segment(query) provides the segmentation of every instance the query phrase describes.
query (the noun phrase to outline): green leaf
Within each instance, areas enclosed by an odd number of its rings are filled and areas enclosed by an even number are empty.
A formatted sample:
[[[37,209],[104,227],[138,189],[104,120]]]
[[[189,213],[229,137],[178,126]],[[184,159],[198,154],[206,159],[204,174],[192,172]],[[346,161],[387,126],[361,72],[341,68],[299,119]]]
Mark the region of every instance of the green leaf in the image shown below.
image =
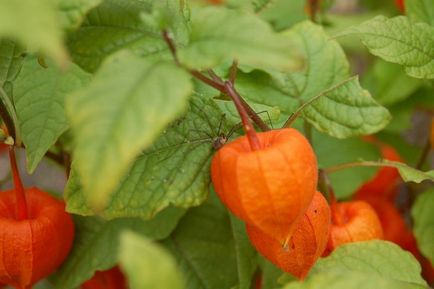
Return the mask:
[[[371,134],[377,132],[386,126],[389,122],[391,118],[390,113],[373,99],[368,91],[363,89],[360,85],[357,77],[353,77],[338,84],[320,94],[302,111],[302,115],[318,130],[326,133],[337,138],[345,138],[356,135],[360,135]]]
[[[251,282],[258,265],[256,261],[257,261],[257,254],[254,248],[253,248],[247,235],[244,222],[230,214],[230,219],[231,231],[233,236],[236,255],[237,261],[237,267],[238,277],[239,283],[237,289],[251,289]]]
[[[140,18],[140,14],[151,10],[151,6],[143,1],[117,0],[106,0],[100,5],[89,12],[80,28],[76,31],[70,34],[67,41],[69,50],[75,62],[88,71],[96,71],[104,59],[109,55],[123,49],[127,49],[138,55],[146,55],[157,56],[164,52],[170,57],[167,45],[162,38],[160,32],[151,27],[146,26]]]
[[[413,288],[427,288],[427,283],[421,276],[421,266],[411,253],[402,249],[397,245],[393,243],[384,241],[369,241],[367,242],[358,242],[343,245],[339,247],[328,257],[319,260],[310,274],[314,275],[323,272],[338,272],[342,275],[353,273],[363,273],[372,277],[380,277],[386,280],[405,282],[412,289],[411,285],[417,285]]]
[[[421,80],[410,77],[396,65],[379,59],[378,58],[371,70],[367,72],[365,77],[362,80],[362,85],[368,89],[377,101],[383,105],[392,105],[405,99],[415,92],[423,83]]]
[[[396,63],[404,66],[407,74],[413,77],[430,79],[434,79],[434,27],[422,22],[414,23],[404,16],[400,16],[389,19],[383,16],[378,16],[374,18],[348,30],[341,35],[356,33],[360,38],[362,42],[369,50],[373,54],[389,62]]]
[[[258,68],[271,68],[285,71],[295,69],[301,66],[300,58],[290,38],[275,33],[267,23],[256,16],[239,11],[222,8],[212,7],[197,10],[192,15],[190,39],[188,45],[179,49],[179,57],[182,63],[189,67],[201,70],[211,68],[226,62],[230,62],[234,59],[238,60],[240,64],[247,65]]]
[[[58,5],[59,10],[63,28],[67,30],[72,30],[78,28],[84,19],[87,13],[93,8],[99,5],[104,0],[59,0]]]
[[[120,181],[142,150],[150,146],[166,126],[183,112],[187,105],[187,100],[192,91],[189,75],[184,71],[171,62],[164,62],[152,63],[147,60],[128,53],[120,53],[105,63],[98,72],[89,86],[67,98],[67,112],[69,116],[75,139],[74,161],[81,180],[86,198],[91,206],[100,209],[106,205],[111,194],[117,187]]]
[[[141,289],[145,288],[162,289],[180,289],[184,288],[184,281],[180,273],[172,256],[164,249],[150,240],[142,237],[134,233],[127,231],[122,233],[119,254],[120,263],[123,270],[126,274],[128,278],[128,282],[131,289]]]
[[[387,289],[427,289],[428,287],[417,284],[413,284],[391,280],[388,280],[379,276],[373,276],[369,274],[357,273],[352,272],[343,274],[339,272],[327,272],[313,276],[304,282],[296,282],[290,283],[281,289],[317,289],[321,288],[334,289],[360,289],[364,288]]]
[[[235,235],[231,226],[228,212],[217,198],[215,194],[211,194],[209,200],[202,206],[189,210],[170,237],[163,242],[170,250],[175,257],[186,279],[186,288],[191,289],[213,289],[232,288],[239,284],[247,285],[248,279],[240,280],[239,278],[249,277],[254,260],[250,260],[250,265],[248,258],[254,254],[245,241],[238,243],[240,237]],[[244,273],[237,273],[240,268],[243,268]],[[243,236],[244,241],[247,236]]]
[[[433,240],[434,232],[434,190],[430,189],[422,194],[417,198],[415,203],[412,208],[412,214],[414,222],[414,232],[420,249],[423,254],[434,264],[434,244]]]
[[[344,140],[340,140],[320,133],[314,133],[312,137],[313,145],[318,161],[318,166],[322,168],[363,159],[379,159],[380,155],[378,149],[373,145],[363,141],[359,138],[349,138]],[[352,195],[362,184],[371,179],[376,171],[374,168],[360,167],[349,170],[343,170],[329,175],[336,195],[339,199],[346,198]]]
[[[258,255],[259,263],[261,271],[261,280],[262,288],[266,289],[267,288],[277,288],[281,283],[279,282],[282,275],[285,274],[285,277],[291,275],[283,273],[283,271],[272,263],[260,255]]]
[[[306,65],[303,71],[297,72],[282,76],[284,85],[283,90],[293,98],[301,102],[306,102],[314,97],[349,78],[349,64],[342,49],[336,41],[329,38],[329,36],[324,32],[323,28],[308,21],[305,21],[296,25],[285,33],[286,37],[293,39],[304,55],[307,61]],[[293,112],[294,107],[289,107],[284,111],[288,114]]]
[[[155,142],[151,147],[146,150],[137,159],[130,171],[123,180],[105,209],[101,213],[105,218],[128,217],[141,217],[147,219],[151,217],[160,210],[172,203],[176,206],[187,207],[198,205],[204,201],[207,195],[210,181],[209,170],[210,160],[214,152],[212,145],[212,138],[218,136],[220,132],[226,133],[229,129],[227,123],[222,121],[222,113],[213,100],[195,96],[189,102],[188,110],[185,116],[172,123]],[[65,194],[67,205],[67,210],[74,213],[88,215],[95,214],[86,205],[84,193],[80,185],[80,181],[74,172],[68,182]],[[221,132],[217,131],[222,122]]]
[[[27,165],[27,169],[31,173],[35,170],[38,164],[50,147],[55,143],[58,138],[69,126],[65,112],[64,105],[64,100],[66,95],[86,85],[90,80],[90,75],[83,71],[73,63],[70,63],[67,71],[61,71],[53,62],[48,62],[48,68],[43,68],[38,62],[36,58],[32,57],[26,59],[23,64],[21,71],[14,84],[14,92],[13,99],[19,123],[22,138],[26,147]]]
[[[101,271],[109,269],[118,263],[118,255],[119,237],[122,231],[127,230],[133,230],[152,239],[159,240],[166,238],[174,228],[185,211],[180,209],[172,208],[168,208],[160,213],[153,219],[146,222],[139,219],[118,219],[110,221],[104,221],[98,217],[75,217],[76,231],[76,235],[73,248],[67,260],[55,275],[53,281],[57,289],[74,289],[78,287],[85,281],[91,278],[97,270]]]
[[[409,1],[406,1],[405,6],[406,12],[407,14],[412,20],[417,21],[422,21],[430,24],[434,26],[434,2],[431,0],[413,0]]]
[[[24,50],[12,41],[3,39],[4,40],[0,40],[0,87],[4,87],[8,95],[12,95],[12,91],[5,88],[5,82],[11,82],[15,79],[19,72],[21,68],[23,59],[24,59],[23,54]]]
[[[272,76],[256,71],[249,74],[240,74],[236,84],[243,96],[256,103],[279,107],[283,113],[290,115],[300,106],[304,108],[302,115],[319,130],[327,133],[332,136],[342,138],[363,134],[373,133],[383,128],[390,118],[390,114],[373,100],[369,93],[361,88],[356,78],[349,78],[349,66],[344,53],[337,42],[329,39],[321,27],[307,21],[297,25],[284,35],[293,40],[304,54],[307,60],[306,66],[303,71],[286,74],[273,73]],[[306,103],[310,105],[301,106]]]
[[[283,115],[289,115],[296,109],[299,103],[290,91],[286,90],[283,83],[278,83],[278,81],[267,73],[256,70],[255,69],[253,72],[249,73],[238,72],[235,84],[236,88],[242,95],[252,105],[258,104],[270,107],[278,107]]]
[[[6,37],[18,41],[25,46],[32,50],[40,50],[54,58],[60,63],[64,64],[67,59],[67,53],[62,43],[62,29],[57,15],[56,6],[56,1],[52,0],[42,0],[38,1],[28,0],[4,0],[0,2],[0,37]]]
[[[411,182],[420,183],[425,180],[429,180],[434,181],[434,171],[430,171],[424,172],[408,166],[405,164],[397,162],[385,161],[384,162],[385,164],[389,166],[396,167],[398,170],[401,176],[405,182]]]

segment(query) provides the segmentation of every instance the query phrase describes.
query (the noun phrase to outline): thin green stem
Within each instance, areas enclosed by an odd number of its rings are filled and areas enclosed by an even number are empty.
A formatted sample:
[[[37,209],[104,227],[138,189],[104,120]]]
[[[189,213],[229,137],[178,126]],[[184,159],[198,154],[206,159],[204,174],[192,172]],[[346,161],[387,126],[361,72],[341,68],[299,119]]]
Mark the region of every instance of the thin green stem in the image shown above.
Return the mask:
[[[342,170],[350,168],[359,167],[393,167],[397,168],[395,164],[391,162],[387,162],[367,161],[362,161],[360,162],[350,162],[324,168],[324,171],[329,174],[332,173]]]

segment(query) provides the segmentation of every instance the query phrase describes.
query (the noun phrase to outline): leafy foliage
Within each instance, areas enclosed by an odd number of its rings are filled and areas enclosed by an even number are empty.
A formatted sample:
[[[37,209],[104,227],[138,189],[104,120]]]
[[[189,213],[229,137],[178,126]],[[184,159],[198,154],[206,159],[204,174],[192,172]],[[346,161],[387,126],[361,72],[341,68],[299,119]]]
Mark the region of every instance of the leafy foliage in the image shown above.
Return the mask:
[[[307,61],[305,69],[301,72],[296,72],[288,74],[277,74],[273,77],[264,73],[256,72],[241,76],[237,84],[241,92],[249,99],[257,103],[280,107],[284,113],[289,114],[293,113],[299,105],[313,101],[302,112],[303,117],[313,124],[317,129],[335,137],[343,138],[358,135],[372,133],[381,129],[387,124],[390,117],[389,113],[374,100],[367,91],[362,89],[357,78],[350,78],[348,63],[342,50],[336,42],[330,39],[320,27],[308,22],[302,22],[284,34],[289,38],[294,39],[296,44],[305,54]],[[310,37],[314,37],[315,41],[310,41]],[[333,68],[324,71],[324,67]]]
[[[160,62],[154,63],[130,54],[119,54],[106,63],[98,72],[89,86],[70,96],[67,101],[67,109],[75,139],[75,163],[83,185],[85,195],[91,206],[101,208],[107,201],[112,191],[115,190],[120,180],[141,150],[147,148],[161,132],[165,126],[179,116],[185,109],[188,97],[192,91],[188,75],[172,63],[168,62]]]
[[[74,61],[86,70],[92,72],[96,71],[104,59],[106,57],[120,50],[126,49],[141,55],[157,54],[161,51],[167,50],[167,46],[163,41],[158,33],[144,24],[140,17],[140,13],[151,10],[150,5],[143,1],[113,0],[107,0],[89,12],[82,24],[75,32],[69,34],[67,43]]]
[[[424,23],[413,23],[407,17],[401,16],[388,19],[383,16],[378,16],[371,20],[365,22],[349,31],[348,33],[356,33],[361,39],[364,45],[367,46],[371,53],[380,57],[387,61],[403,65],[407,74],[413,77],[430,79],[434,79],[434,52],[433,48],[434,38],[434,27]]]
[[[53,62],[48,62],[48,68],[42,67],[35,58],[28,58],[24,61],[21,72],[14,83],[14,89],[13,100],[17,114],[23,141],[26,147],[27,163],[28,172],[32,173],[49,148],[53,145],[63,132],[67,130],[69,126],[64,107],[64,102],[66,95],[86,85],[90,79],[90,75],[82,71],[79,67],[74,64],[70,64],[68,71],[62,72]]]
[[[114,266],[119,260],[118,255],[119,237],[124,230],[132,230],[137,233],[146,236],[151,239],[158,240],[166,238],[174,228],[184,211],[179,209],[169,208],[162,212],[152,220],[145,222],[140,219],[126,218],[109,221],[105,221],[97,217],[76,217],[75,220],[77,235],[74,246],[67,261],[56,274],[53,279],[56,288],[63,289],[73,289],[92,277],[97,270],[107,270]]]
[[[170,250],[175,257],[187,281],[186,288],[197,289],[208,289],[231,288],[239,283],[240,288],[249,288],[251,278],[255,268],[254,259],[254,252],[251,246],[247,241],[245,233],[238,225],[234,224],[234,220],[230,218],[228,212],[219,201],[214,193],[205,204],[197,208],[193,208],[185,215],[176,229],[164,243]],[[219,270],[215,270],[215,264],[219,264]]]
[[[153,145],[142,153],[122,181],[118,189],[113,193],[111,198],[103,212],[104,217],[108,218],[125,217],[142,217],[147,219],[155,215],[158,211],[171,204],[178,206],[187,207],[200,204],[207,196],[210,179],[209,174],[209,167],[210,159],[213,153],[212,140],[209,136],[216,137],[218,133],[217,129],[223,118],[221,111],[213,101],[195,96],[190,100],[186,115],[171,124],[156,141]],[[86,204],[85,192],[81,186],[81,179],[73,172],[66,189],[67,210],[74,213],[88,215],[93,213]],[[223,126],[222,132],[228,131],[227,126]]]
[[[349,8],[338,1],[271,0],[0,0],[0,141],[12,142],[3,126],[12,123],[16,131],[15,144],[25,149],[28,172],[36,174],[32,178],[24,177],[26,185],[38,183],[41,177],[55,181],[43,160],[51,158],[64,166],[58,170],[69,175],[64,195],[67,211],[75,214],[76,236],[71,253],[59,270],[34,288],[77,289],[96,272],[120,265],[132,288],[181,289],[252,289],[262,280],[262,289],[282,287],[286,289],[322,288],[339,289],[368,288],[391,289],[425,289],[429,287],[421,275],[421,267],[412,255],[389,242],[375,241],[344,245],[318,262],[305,281],[298,281],[259,256],[250,243],[243,222],[231,215],[218,199],[210,186],[209,165],[217,148],[242,134],[239,115],[224,86],[224,81],[233,81],[235,88],[265,123],[275,129],[282,127],[287,120],[310,140],[320,168],[327,173],[338,199],[347,199],[382,166],[397,168],[404,183],[398,182],[400,211],[411,212],[417,248],[411,248],[417,258],[424,256],[434,262],[433,189],[434,171],[430,162],[418,157],[426,140],[434,109],[432,94],[434,74],[434,3],[430,0],[406,0],[405,16],[387,18],[376,14],[396,15],[395,1],[359,0],[358,15],[344,13]],[[375,133],[375,142],[385,142],[397,149],[408,163],[380,160],[379,148],[360,137]],[[340,36],[356,34],[363,44]],[[0,183],[3,190],[11,183],[6,177]],[[317,11],[311,11],[316,2],[322,2]],[[230,67],[235,59],[238,64],[236,71]],[[426,146],[427,159],[433,156]],[[0,161],[1,179],[5,175]]]
[[[119,255],[121,264],[129,278],[131,289],[147,288],[166,289],[184,289],[182,276],[176,267],[173,257],[167,252],[149,240],[130,232],[124,232],[121,236],[121,242]]]
[[[249,14],[241,14],[231,10],[219,8],[203,8],[197,14],[193,12],[191,26],[190,41],[188,45],[179,51],[181,62],[191,68],[200,69],[207,69],[224,63],[236,58],[241,64],[250,66],[285,70],[291,70],[300,67],[300,61],[291,40],[273,32],[270,26],[265,22]]]
[[[65,63],[67,56],[62,40],[62,31],[56,10],[55,1],[51,0],[42,0],[37,2],[30,0],[17,1],[11,0],[4,0],[0,2],[0,36],[10,38],[17,40],[22,44],[29,47],[32,51],[39,50],[51,56],[60,63]],[[33,16],[38,14],[38,18]]]
[[[381,241],[368,241],[342,245],[338,248],[328,257],[320,260],[314,268],[313,274],[320,272],[326,272],[335,271],[341,274],[352,273],[363,273],[373,277],[377,277],[399,282],[406,282],[407,286],[416,285],[414,288],[424,288],[427,284],[420,275],[421,268],[414,257],[408,252],[402,250],[399,246],[389,242]]]

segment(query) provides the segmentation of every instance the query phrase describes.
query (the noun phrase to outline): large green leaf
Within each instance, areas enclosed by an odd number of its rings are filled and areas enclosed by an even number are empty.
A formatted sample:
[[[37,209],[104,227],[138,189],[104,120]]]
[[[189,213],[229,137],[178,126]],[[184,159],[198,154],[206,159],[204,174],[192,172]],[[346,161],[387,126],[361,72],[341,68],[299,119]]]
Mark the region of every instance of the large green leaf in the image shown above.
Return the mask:
[[[84,19],[88,11],[95,7],[99,5],[104,0],[59,0],[58,4],[58,8],[60,12],[61,21],[64,29],[70,30],[78,28],[78,27]]]
[[[339,247],[328,257],[318,261],[311,273],[313,275],[323,272],[339,272],[339,274],[362,273],[374,277],[380,277],[384,279],[393,281],[406,282],[410,289],[413,283],[415,288],[423,288],[427,287],[427,283],[421,276],[421,266],[411,253],[402,249],[397,245],[393,243],[384,241],[369,241],[367,242],[359,242],[343,245]]]
[[[434,199],[434,190],[430,189],[418,197],[412,209],[412,214],[414,222],[414,232],[420,249],[423,254],[433,263],[434,263]]]
[[[387,61],[403,65],[407,74],[416,78],[434,79],[434,27],[426,23],[421,22],[417,23],[413,23],[406,16],[400,16],[389,19],[383,16],[378,16],[346,31],[342,35],[355,33],[359,36],[363,43],[369,50],[373,54]]]
[[[434,2],[431,0],[411,0],[405,2],[407,16],[408,15],[412,20],[417,21],[423,21],[432,25],[434,25]]]
[[[239,243],[240,237],[231,227],[231,222],[228,211],[226,209],[217,198],[215,194],[212,194],[207,202],[200,207],[191,209],[181,220],[179,224],[169,238],[164,241],[165,244],[176,258],[187,282],[186,288],[191,289],[213,289],[232,288],[237,285],[247,286],[250,280],[252,269],[255,261],[250,259],[254,255],[254,251],[246,241],[246,235],[242,236],[243,241]]]
[[[200,69],[204,69],[213,68],[218,65],[236,59],[242,64],[260,68],[270,68],[287,71],[300,67],[301,61],[291,39],[275,33],[267,23],[256,16],[239,11],[222,8],[213,7],[209,7],[194,11],[192,15],[190,41],[187,46],[183,47],[179,50],[179,55],[181,62],[191,68]]]
[[[161,289],[180,289],[184,288],[184,281],[182,276],[178,269],[174,259],[165,249],[149,240],[142,237],[134,233],[128,231],[121,234],[121,241],[119,253],[120,264],[128,278],[129,287],[132,289],[142,289],[146,288]]]
[[[11,82],[15,79],[19,72],[21,68],[23,59],[24,59],[23,54],[23,49],[16,44],[12,41],[3,39],[4,40],[0,40],[0,87],[4,87],[8,95],[12,95],[11,93],[11,89],[5,88],[6,82]]]
[[[303,116],[317,129],[330,135],[339,138],[345,138],[356,135],[370,134],[379,131],[387,125],[391,118],[390,113],[373,99],[368,91],[363,89],[360,85],[357,76],[342,82],[323,92],[302,111]]]
[[[62,42],[62,30],[56,9],[56,1],[52,0],[41,0],[37,1],[29,0],[2,0],[0,3],[0,37],[6,37],[18,41],[32,50],[39,50],[51,56],[59,62],[64,63],[67,58],[67,54]]]
[[[67,43],[72,56],[75,62],[88,71],[95,71],[102,62],[104,58],[113,53],[122,49],[128,49],[134,53],[140,55],[156,55],[163,51],[169,52],[167,46],[163,40],[160,33],[153,28],[146,25],[140,18],[140,14],[151,10],[151,6],[145,1],[115,0],[106,0],[100,5],[89,12],[80,28],[76,31],[70,34]]]
[[[176,121],[169,127],[162,134],[151,147],[146,150],[137,159],[131,170],[122,181],[119,188],[115,191],[110,202],[102,213],[104,217],[109,218],[139,216],[147,219],[170,204],[185,207],[198,205],[206,198],[210,181],[209,170],[210,159],[214,152],[211,137],[215,137],[219,134],[218,127],[222,124],[221,131],[226,133],[228,129],[228,123],[222,121],[222,113],[213,100],[194,96],[190,101],[188,110],[184,117]],[[65,196],[67,203],[67,210],[77,214],[88,215],[93,213],[86,204],[84,194],[78,176],[73,172],[67,186]]]
[[[244,222],[232,215],[230,215],[230,219],[231,231],[233,236],[236,255],[237,261],[237,267],[238,277],[239,283],[237,289],[251,289],[251,282],[258,265],[256,261],[257,261],[257,254],[254,248],[253,248],[247,235]]]
[[[27,168],[30,173],[34,171],[41,159],[58,138],[69,126],[65,112],[64,105],[64,100],[66,95],[86,85],[90,79],[90,75],[82,70],[74,64],[69,64],[67,71],[61,71],[53,62],[48,62],[48,68],[44,68],[38,63],[37,58],[26,58],[20,73],[14,83],[14,91],[13,98],[21,132],[21,136],[26,147],[27,164]]]
[[[363,134],[373,133],[383,128],[387,123],[390,117],[389,113],[372,99],[369,93],[361,88],[356,78],[349,78],[349,66],[344,53],[337,42],[329,39],[322,28],[309,22],[304,22],[297,25],[292,29],[285,33],[286,37],[291,38],[305,55],[307,60],[306,66],[303,71],[286,74],[273,73],[273,76],[258,71],[248,74],[241,74],[237,80],[236,85],[245,97],[254,102],[279,107],[283,113],[290,115],[301,105],[315,99],[310,105],[305,106],[302,115],[319,130],[340,138]]]
[[[74,161],[81,180],[86,198],[92,207],[102,209],[107,202],[111,194],[118,186],[120,181],[141,151],[150,145],[166,126],[183,112],[187,105],[187,100],[192,91],[189,75],[184,71],[171,62],[162,62],[152,63],[147,60],[128,53],[120,53],[105,63],[98,72],[90,85],[67,98],[67,111],[75,139]]]
[[[296,282],[290,283],[281,289],[321,289],[325,288],[330,289],[363,289],[367,288],[384,289],[426,289],[429,287],[415,284],[386,279],[379,276],[373,276],[369,274],[347,272],[343,274],[339,272],[324,272],[326,273],[319,274],[303,282]]]
[[[105,221],[97,217],[75,217],[76,229],[76,235],[73,248],[68,258],[53,278],[56,288],[61,289],[75,289],[85,281],[91,278],[97,270],[101,271],[109,269],[118,263],[118,255],[119,237],[122,231],[128,229],[144,235],[151,239],[160,240],[166,238],[175,227],[180,217],[184,214],[184,210],[173,208],[168,208],[160,213],[153,219],[145,222],[140,219],[118,219],[110,221]]]

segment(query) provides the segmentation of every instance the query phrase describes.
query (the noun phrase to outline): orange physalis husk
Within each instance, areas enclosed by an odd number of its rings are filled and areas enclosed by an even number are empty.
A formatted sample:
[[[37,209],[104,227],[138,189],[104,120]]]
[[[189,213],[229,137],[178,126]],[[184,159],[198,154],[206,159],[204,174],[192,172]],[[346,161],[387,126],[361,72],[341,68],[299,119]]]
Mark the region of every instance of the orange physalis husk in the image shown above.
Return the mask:
[[[348,202],[343,202],[332,205],[332,222],[329,239],[325,253],[327,255],[342,244],[383,238],[383,230],[379,219],[374,209],[367,203],[363,201],[352,201]]]
[[[91,279],[82,284],[81,289],[126,289],[127,287],[126,281],[125,277],[117,266],[109,270],[103,271],[97,271]]]
[[[260,144],[261,150],[252,151],[247,138],[243,136],[223,146],[213,157],[211,167],[211,176],[215,190],[223,203],[237,216],[249,224],[258,228],[265,233],[283,242],[294,230],[296,221],[303,215],[312,199],[316,189],[318,171],[316,158],[312,148],[304,136],[296,130],[291,128],[270,131],[257,134]]]
[[[302,218],[297,224],[296,228],[289,241],[286,248],[280,243],[270,236],[250,225],[246,225],[247,232],[250,240],[254,246],[262,255],[284,271],[289,273],[300,279],[304,279],[312,267],[325,249],[327,244],[330,225],[330,209],[325,199],[320,192],[316,192],[310,205]]]
[[[415,240],[411,230],[408,226],[396,207],[389,201],[379,196],[370,196],[366,195],[362,197],[357,197],[357,200],[362,200],[368,203],[376,212],[382,226],[383,232],[383,239],[393,242],[399,245],[404,249],[409,250]]]
[[[65,212],[65,206],[63,202],[36,188],[30,188],[25,190],[28,210],[28,219],[21,220],[17,220],[15,216],[15,190],[0,192],[0,283],[4,283],[12,286],[18,289],[28,289],[38,281],[52,273],[64,260],[67,256],[72,246],[74,234],[74,226],[71,216]]]

